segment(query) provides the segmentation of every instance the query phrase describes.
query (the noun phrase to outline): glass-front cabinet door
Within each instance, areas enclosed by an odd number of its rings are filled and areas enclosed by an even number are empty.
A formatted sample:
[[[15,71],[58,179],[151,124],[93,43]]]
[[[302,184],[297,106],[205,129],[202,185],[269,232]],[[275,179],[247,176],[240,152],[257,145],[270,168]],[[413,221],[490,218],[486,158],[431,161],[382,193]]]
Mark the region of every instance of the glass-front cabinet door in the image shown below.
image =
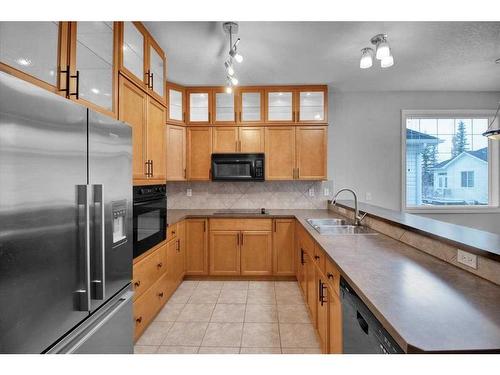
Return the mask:
[[[298,111],[297,122],[314,123],[318,122],[322,123],[326,122],[326,110],[327,106],[325,105],[326,99],[326,88],[313,88],[309,89],[300,89],[298,92]]]
[[[263,107],[263,91],[259,89],[241,88],[238,93],[239,103],[239,110],[238,123],[258,123],[263,122],[264,118]]]
[[[71,69],[73,76],[77,70],[79,73],[78,98],[101,108],[106,111],[113,112],[113,106],[114,54],[114,26],[113,22],[71,22]]]
[[[58,91],[58,75],[61,70],[66,70],[67,59],[60,60],[61,57],[66,55],[66,48],[61,47],[61,55],[59,49],[59,41],[62,37],[61,45],[67,45],[67,22],[0,22],[0,61],[2,68],[10,73],[49,89],[53,91]]]
[[[266,113],[266,122],[295,122],[294,101],[294,94],[293,90],[278,90],[270,89],[266,91],[267,110]]]
[[[163,103],[165,100],[165,57],[163,51],[150,38],[148,43],[149,47],[149,76],[150,74],[149,83],[150,89],[151,89],[159,101]]]
[[[188,107],[188,122],[191,124],[207,124],[211,122],[211,90],[209,89],[206,90],[202,89],[188,89],[187,93]]]
[[[214,101],[214,110],[215,116],[214,123],[219,124],[233,124],[236,122],[235,99],[234,92],[230,93],[225,92],[225,89],[213,89]]]
[[[143,84],[147,80],[145,69],[145,43],[146,37],[143,33],[134,22],[126,21],[128,22],[123,22],[123,28],[122,59],[122,66],[128,74],[133,76],[129,77]]]
[[[185,90],[181,87],[168,82],[167,81],[168,108],[167,115],[168,113],[167,122],[180,123],[185,123],[185,111],[184,106],[185,94]]]

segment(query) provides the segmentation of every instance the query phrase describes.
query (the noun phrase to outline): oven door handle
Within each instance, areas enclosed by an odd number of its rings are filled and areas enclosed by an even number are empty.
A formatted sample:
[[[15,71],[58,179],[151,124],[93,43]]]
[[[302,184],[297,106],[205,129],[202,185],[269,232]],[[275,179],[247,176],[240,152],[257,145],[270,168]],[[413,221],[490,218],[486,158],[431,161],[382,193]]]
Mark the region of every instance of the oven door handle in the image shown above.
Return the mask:
[[[150,200],[141,202],[135,202],[134,201],[133,206],[142,206],[147,204],[151,204],[151,202],[159,200],[162,200],[166,198],[167,197],[163,197],[159,199]]]

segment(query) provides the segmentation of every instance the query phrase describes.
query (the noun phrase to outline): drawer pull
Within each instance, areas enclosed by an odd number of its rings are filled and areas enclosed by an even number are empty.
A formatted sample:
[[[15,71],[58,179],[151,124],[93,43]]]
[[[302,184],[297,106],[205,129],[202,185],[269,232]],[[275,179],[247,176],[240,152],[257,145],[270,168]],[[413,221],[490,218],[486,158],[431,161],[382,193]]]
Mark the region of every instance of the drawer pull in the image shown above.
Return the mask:
[[[142,321],[142,316],[139,317],[135,319],[137,320],[135,320],[137,324],[140,324]]]
[[[140,286],[141,282],[139,281],[141,280],[134,282],[134,285],[136,288]]]
[[[328,279],[333,279],[334,277],[335,276],[331,273],[327,273],[327,274]]]
[[[157,294],[159,295],[158,296],[161,298],[163,298],[164,294],[165,293],[161,292]]]
[[[316,255],[313,257],[317,260],[321,259],[320,258],[320,256]]]
[[[161,262],[157,264],[157,268],[160,269],[158,268],[162,268],[163,265]]]

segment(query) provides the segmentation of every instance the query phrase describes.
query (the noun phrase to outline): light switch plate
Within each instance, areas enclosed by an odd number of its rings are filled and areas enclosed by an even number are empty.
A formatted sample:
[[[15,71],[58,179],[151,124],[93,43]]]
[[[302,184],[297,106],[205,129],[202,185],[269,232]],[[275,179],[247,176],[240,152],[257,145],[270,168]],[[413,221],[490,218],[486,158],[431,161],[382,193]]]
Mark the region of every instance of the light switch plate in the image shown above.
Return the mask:
[[[328,187],[325,187],[324,190],[324,196],[328,196],[330,195],[330,191]]]
[[[186,191],[186,195],[189,197],[193,196],[192,195],[192,189],[190,188],[189,187]]]
[[[314,189],[312,186],[308,191],[309,197],[314,197],[315,193],[314,194]]]
[[[458,262],[474,269],[477,269],[477,256],[473,254],[467,252],[460,249],[457,249],[457,260]]]
[[[372,196],[371,192],[366,192],[366,196],[365,197],[366,201],[370,201],[372,200]]]

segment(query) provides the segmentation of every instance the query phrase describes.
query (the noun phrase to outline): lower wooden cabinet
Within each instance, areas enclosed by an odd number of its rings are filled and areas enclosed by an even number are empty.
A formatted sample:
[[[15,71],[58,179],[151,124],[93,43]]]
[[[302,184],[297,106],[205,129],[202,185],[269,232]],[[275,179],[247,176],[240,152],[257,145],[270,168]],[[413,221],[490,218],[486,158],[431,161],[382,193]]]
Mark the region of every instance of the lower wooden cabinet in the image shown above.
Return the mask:
[[[276,275],[286,276],[295,275],[295,219],[274,219],[273,224],[273,273]]]
[[[208,275],[208,223],[206,219],[189,219],[185,221],[186,229],[185,235],[186,241],[186,275]]]
[[[156,290],[155,288],[151,287],[136,300],[133,303],[133,316],[135,328],[134,335],[134,341],[136,341],[147,327],[156,314],[159,308],[157,303]]]
[[[210,231],[210,244],[209,248],[210,256],[210,275],[240,275],[240,253],[241,255],[240,246],[241,231],[234,231],[224,230],[222,231]]]
[[[320,345],[322,353],[327,353],[329,350],[328,346],[329,326],[329,314],[328,307],[329,307],[327,298],[328,292],[328,288],[325,282],[324,277],[320,272],[316,272],[317,292],[317,323],[316,325],[320,341]]]
[[[260,275],[272,275],[272,231],[241,231],[241,275],[251,275],[255,276]]]
[[[165,269],[164,264],[164,253],[166,245],[162,244],[145,257],[133,265],[133,278],[132,283],[134,290],[134,300],[140,297],[144,292],[150,288],[163,273]]]
[[[316,271],[316,267],[314,263],[313,259],[310,254],[306,252],[306,264],[307,272],[306,270],[307,284],[307,304],[309,308],[311,319],[314,326],[317,322],[317,301],[318,295],[317,291],[318,287],[317,284]]]

